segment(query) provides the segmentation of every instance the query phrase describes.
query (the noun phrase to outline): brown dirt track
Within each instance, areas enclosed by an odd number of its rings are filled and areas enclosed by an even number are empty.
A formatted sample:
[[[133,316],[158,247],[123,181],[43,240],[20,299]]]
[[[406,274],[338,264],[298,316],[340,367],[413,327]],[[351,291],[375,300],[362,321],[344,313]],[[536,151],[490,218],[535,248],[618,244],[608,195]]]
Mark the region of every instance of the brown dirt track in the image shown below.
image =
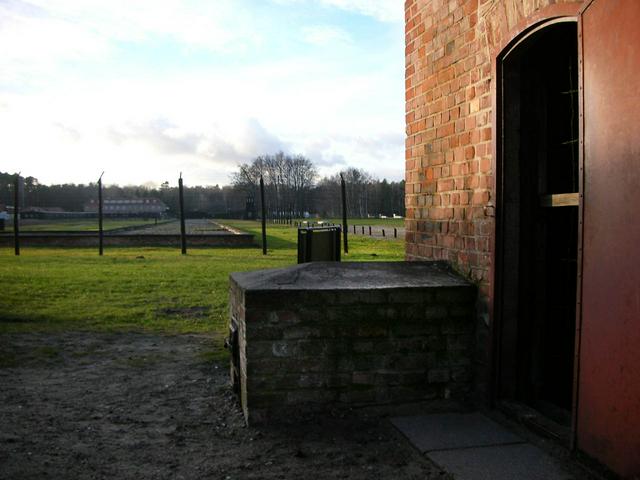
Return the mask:
[[[428,479],[449,477],[410,447],[385,419],[351,411],[292,419],[291,423],[246,428],[234,394],[228,385],[227,363],[217,359],[220,340],[201,335],[168,336],[127,333],[63,333],[59,334],[0,334],[0,479],[57,478],[83,479],[116,478],[308,479]]]

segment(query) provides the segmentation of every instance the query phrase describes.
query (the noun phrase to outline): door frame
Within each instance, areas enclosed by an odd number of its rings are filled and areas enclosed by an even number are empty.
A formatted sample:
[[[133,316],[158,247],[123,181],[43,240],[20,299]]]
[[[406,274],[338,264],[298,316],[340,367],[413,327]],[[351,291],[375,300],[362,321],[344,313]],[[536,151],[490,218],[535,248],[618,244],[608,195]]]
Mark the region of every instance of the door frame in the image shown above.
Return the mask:
[[[491,367],[490,406],[495,406],[500,397],[501,351],[503,325],[501,297],[503,288],[503,251],[504,227],[502,201],[505,180],[503,173],[503,147],[504,135],[502,106],[504,93],[502,86],[503,75],[502,62],[519,46],[541,30],[560,23],[577,23],[578,98],[579,154],[578,186],[579,190],[576,296],[576,315],[574,339],[574,353],[570,448],[575,451],[576,443],[579,378],[580,341],[582,312],[581,307],[582,287],[584,167],[584,114],[582,36],[581,13],[592,1],[588,1],[585,5],[554,5],[542,11],[534,18],[514,27],[507,41],[497,47],[492,53],[492,76],[494,80],[492,109],[493,143],[494,190],[496,201],[495,233],[493,237],[491,278],[493,279],[490,301],[490,310],[492,325],[490,353],[491,357]]]

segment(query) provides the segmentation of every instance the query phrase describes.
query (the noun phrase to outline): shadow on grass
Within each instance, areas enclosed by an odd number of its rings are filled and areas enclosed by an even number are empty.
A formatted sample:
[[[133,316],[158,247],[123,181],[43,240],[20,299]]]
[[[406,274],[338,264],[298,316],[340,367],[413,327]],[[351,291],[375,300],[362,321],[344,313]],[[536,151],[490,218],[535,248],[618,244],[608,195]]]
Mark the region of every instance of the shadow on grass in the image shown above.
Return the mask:
[[[0,314],[0,324],[9,324],[13,323],[24,324],[34,324],[46,322],[44,318],[39,318],[36,314],[36,316],[23,317],[9,314]]]
[[[278,236],[270,235],[267,229],[267,246],[269,250],[292,249],[297,249],[297,244],[296,242],[284,239]],[[262,248],[261,237],[260,235],[258,243],[260,248]]]

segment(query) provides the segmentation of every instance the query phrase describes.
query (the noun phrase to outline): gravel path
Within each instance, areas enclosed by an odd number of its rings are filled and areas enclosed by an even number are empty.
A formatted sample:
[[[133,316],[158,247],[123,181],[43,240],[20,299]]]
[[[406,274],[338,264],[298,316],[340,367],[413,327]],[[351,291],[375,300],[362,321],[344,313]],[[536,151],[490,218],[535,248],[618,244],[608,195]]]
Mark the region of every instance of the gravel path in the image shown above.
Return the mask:
[[[331,415],[292,419],[292,423],[246,428],[235,397],[228,386],[227,363],[211,359],[219,356],[220,339],[199,335],[166,336],[143,334],[64,333],[60,334],[0,334],[0,479],[60,478],[77,479],[122,478],[296,479],[444,479],[449,477],[410,447],[385,419],[367,416],[360,412],[344,412]]]
[[[205,235],[228,234],[229,232],[219,225],[208,219],[191,219],[185,221],[186,233],[188,235]],[[133,230],[128,230],[124,233],[132,235],[151,234],[171,234],[180,235],[180,221],[172,221],[174,222],[164,223],[157,225],[152,225]]]

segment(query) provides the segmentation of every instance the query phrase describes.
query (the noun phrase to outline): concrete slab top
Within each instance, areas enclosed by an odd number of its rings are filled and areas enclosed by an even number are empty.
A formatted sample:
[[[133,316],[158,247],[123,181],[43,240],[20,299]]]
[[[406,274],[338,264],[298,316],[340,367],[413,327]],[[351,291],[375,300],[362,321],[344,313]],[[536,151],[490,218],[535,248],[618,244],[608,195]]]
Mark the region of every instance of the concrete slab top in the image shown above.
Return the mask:
[[[311,262],[285,268],[231,273],[231,279],[244,289],[254,291],[311,290],[350,290],[440,287],[471,287],[470,283],[457,274],[444,262]]]
[[[568,471],[563,464],[539,448],[529,443],[492,420],[477,413],[449,413],[399,417],[391,418],[392,422],[409,440],[419,450],[458,480],[576,480],[577,477]]]
[[[448,413],[446,414],[439,414],[403,417],[395,417],[390,421],[422,452],[450,449],[454,449],[524,442],[521,438],[479,413]]]
[[[575,476],[565,470],[555,459],[538,448],[530,444],[505,445],[432,452],[428,454],[431,459],[452,474],[458,480],[575,480]]]

